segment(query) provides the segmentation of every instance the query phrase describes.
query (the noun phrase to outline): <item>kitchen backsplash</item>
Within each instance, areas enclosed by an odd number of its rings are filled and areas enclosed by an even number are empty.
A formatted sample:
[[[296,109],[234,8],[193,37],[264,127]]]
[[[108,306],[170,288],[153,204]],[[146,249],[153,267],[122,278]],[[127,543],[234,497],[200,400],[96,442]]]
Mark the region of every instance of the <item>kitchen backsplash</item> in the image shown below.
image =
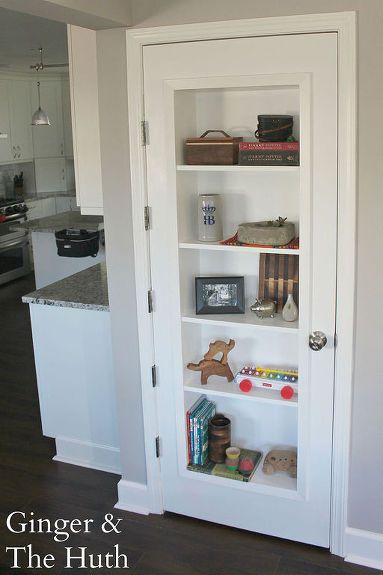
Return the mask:
[[[23,195],[35,195],[36,193],[35,171],[33,162],[26,163],[23,163],[0,165],[0,198],[9,197],[14,197],[14,187],[13,180],[15,175],[19,175],[22,171],[24,183],[23,190]]]

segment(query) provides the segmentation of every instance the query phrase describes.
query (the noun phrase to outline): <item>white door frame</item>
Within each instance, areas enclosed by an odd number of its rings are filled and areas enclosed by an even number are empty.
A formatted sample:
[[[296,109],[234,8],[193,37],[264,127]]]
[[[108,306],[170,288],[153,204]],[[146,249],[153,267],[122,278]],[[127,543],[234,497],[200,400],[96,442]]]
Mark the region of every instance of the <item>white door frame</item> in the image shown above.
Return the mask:
[[[339,12],[334,13],[265,18],[127,30],[127,56],[133,219],[135,257],[137,289],[137,308],[139,320],[139,335],[147,475],[148,511],[154,513],[162,513],[162,504],[160,462],[156,457],[154,440],[158,433],[156,391],[153,387],[151,368],[154,362],[152,319],[148,311],[147,290],[151,289],[149,243],[143,224],[143,215],[147,197],[145,159],[145,149],[142,145],[142,122],[144,118],[143,78],[142,49],[144,45],[228,38],[308,33],[336,32],[338,36],[338,189],[337,302],[336,325],[337,341],[335,363],[334,417],[330,542],[331,552],[344,557],[344,539],[347,520],[348,481],[354,360],[355,261],[356,251],[356,12]]]

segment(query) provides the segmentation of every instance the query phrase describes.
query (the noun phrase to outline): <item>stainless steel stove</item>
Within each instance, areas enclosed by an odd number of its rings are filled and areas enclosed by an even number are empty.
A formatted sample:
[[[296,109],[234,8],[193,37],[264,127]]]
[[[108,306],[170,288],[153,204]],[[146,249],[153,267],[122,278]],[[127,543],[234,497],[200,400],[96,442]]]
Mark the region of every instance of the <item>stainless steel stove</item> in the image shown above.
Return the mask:
[[[28,230],[13,231],[11,228],[16,224],[27,221],[27,216],[28,208],[24,202],[10,198],[0,199],[0,285],[12,280],[28,274],[31,270],[29,254],[29,249]]]

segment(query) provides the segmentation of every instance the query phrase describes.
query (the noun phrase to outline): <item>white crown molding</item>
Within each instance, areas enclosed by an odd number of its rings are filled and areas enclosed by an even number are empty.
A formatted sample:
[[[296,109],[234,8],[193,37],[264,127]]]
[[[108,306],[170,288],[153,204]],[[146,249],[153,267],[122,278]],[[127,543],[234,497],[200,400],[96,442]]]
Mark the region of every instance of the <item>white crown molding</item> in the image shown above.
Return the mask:
[[[147,28],[135,28],[127,30],[127,36],[141,44],[152,44],[203,40],[252,36],[271,35],[295,33],[338,32],[346,29],[355,24],[356,14],[350,11],[329,13],[297,15],[292,16],[245,19],[203,23],[187,24],[171,26],[163,26]]]

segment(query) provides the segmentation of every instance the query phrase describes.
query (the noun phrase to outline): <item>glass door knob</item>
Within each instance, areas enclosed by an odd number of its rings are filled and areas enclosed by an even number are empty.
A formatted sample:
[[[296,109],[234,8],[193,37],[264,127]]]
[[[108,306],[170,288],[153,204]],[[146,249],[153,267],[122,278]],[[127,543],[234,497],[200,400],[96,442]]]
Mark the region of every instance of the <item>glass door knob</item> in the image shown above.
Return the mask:
[[[326,346],[327,342],[327,338],[325,334],[323,332],[319,331],[315,331],[310,334],[309,339],[309,344],[310,348],[314,351],[319,351]]]

